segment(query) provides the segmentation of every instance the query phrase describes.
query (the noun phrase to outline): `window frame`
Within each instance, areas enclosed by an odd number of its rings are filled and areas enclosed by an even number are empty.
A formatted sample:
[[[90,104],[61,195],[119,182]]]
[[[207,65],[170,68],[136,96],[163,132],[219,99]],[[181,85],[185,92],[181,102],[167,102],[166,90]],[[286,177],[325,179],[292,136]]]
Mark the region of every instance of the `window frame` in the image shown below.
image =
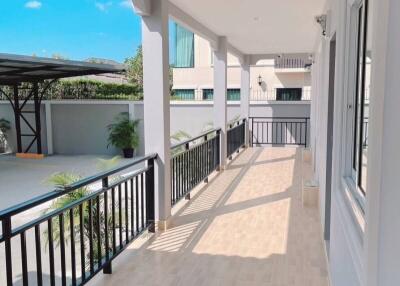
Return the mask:
[[[189,91],[193,92],[193,98],[191,99],[183,99],[181,98],[178,100],[183,101],[194,101],[196,96],[195,91],[195,89],[189,88],[178,88],[174,89],[175,94],[176,92],[177,91]],[[175,98],[176,97],[179,95],[174,94]]]
[[[290,101],[288,102],[297,101],[302,101],[303,95],[303,88],[301,87],[278,87],[280,88],[276,88],[276,96],[275,100],[278,101]],[[285,90],[289,90],[293,91],[295,90],[300,92],[300,98],[298,99],[289,100],[279,99],[278,98],[280,92],[284,92]]]
[[[356,0],[350,5],[348,18],[349,22],[346,31],[346,43],[347,47],[346,52],[345,79],[345,102],[347,106],[344,109],[344,118],[345,124],[343,140],[342,181],[343,188],[351,192],[354,201],[359,207],[363,214],[365,214],[366,196],[364,191],[360,187],[360,179],[362,174],[358,171],[360,167],[359,162],[357,162],[358,170],[354,169],[354,157],[358,155],[355,151],[363,144],[358,144],[357,140],[362,140],[362,135],[357,125],[358,121],[358,113],[357,100],[359,95],[365,99],[365,92],[363,87],[365,82],[365,59],[366,39],[368,23],[368,0]],[[361,43],[364,47],[359,51],[359,46],[360,22],[364,24],[363,34]],[[363,52],[363,60],[362,71],[361,77],[359,67],[360,61],[359,52]],[[364,23],[359,19],[362,14],[364,15]],[[362,87],[361,93],[358,92],[360,87]],[[359,83],[360,77],[363,82]],[[363,125],[363,118],[360,125]],[[359,13],[361,8],[363,13]]]

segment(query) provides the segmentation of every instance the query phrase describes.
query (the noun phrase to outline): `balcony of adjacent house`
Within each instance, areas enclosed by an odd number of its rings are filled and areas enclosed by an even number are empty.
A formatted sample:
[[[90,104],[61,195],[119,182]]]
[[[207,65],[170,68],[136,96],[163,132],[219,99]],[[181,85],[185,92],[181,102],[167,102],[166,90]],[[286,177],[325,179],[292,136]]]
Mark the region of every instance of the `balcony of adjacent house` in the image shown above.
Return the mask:
[[[301,55],[297,56],[293,55],[292,56],[278,55],[275,60],[274,67],[275,73],[307,73],[311,72],[312,58],[311,56]]]

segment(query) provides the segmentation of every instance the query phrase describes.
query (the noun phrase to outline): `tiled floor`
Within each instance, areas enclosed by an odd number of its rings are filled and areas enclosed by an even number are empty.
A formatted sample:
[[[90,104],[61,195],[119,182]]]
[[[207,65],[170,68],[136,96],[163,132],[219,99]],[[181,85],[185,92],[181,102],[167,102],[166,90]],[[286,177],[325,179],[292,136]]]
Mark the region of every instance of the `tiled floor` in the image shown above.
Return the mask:
[[[90,285],[245,285],[265,285],[282,286],[287,285],[320,286],[328,285],[327,270],[321,237],[318,212],[316,208],[303,208],[301,201],[302,166],[300,149],[290,148],[249,148],[239,155],[227,169],[216,177],[193,197],[190,203],[177,212],[172,219],[172,226],[168,231],[156,236],[141,238],[133,244],[113,263],[113,275],[98,275]]]

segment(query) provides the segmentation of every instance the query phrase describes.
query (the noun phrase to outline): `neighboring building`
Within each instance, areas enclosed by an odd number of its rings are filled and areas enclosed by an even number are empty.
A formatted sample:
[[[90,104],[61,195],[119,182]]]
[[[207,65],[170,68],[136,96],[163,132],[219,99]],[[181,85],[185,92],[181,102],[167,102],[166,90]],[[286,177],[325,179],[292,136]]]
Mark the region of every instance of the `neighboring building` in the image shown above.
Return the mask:
[[[172,24],[172,43],[173,81],[174,98],[184,100],[213,100],[213,50],[207,40],[185,29],[177,24]],[[261,101],[270,100],[290,101],[311,100],[311,74],[310,70],[311,62],[309,55],[305,54],[292,55],[289,56],[281,55],[268,60],[262,60],[250,68],[251,86],[251,100]],[[227,94],[228,100],[236,101],[240,100],[240,61],[233,55],[228,52],[228,73]]]

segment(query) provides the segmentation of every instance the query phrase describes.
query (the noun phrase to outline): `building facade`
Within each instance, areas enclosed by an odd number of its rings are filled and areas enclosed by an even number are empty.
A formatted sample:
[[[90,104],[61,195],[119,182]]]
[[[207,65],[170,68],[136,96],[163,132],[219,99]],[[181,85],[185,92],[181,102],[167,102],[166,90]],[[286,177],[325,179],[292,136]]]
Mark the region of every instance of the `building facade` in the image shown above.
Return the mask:
[[[213,100],[213,69],[214,65],[213,50],[208,41],[202,37],[189,31],[174,22],[171,26],[171,45],[173,72],[173,98],[177,100]],[[311,101],[311,57],[307,54],[293,54],[291,55],[276,55],[273,59],[261,60],[251,66],[250,71],[250,100],[255,101]],[[240,101],[240,81],[241,77],[240,68],[240,62],[238,58],[232,54],[228,52],[227,61],[228,65],[227,72],[227,97],[228,101]]]

